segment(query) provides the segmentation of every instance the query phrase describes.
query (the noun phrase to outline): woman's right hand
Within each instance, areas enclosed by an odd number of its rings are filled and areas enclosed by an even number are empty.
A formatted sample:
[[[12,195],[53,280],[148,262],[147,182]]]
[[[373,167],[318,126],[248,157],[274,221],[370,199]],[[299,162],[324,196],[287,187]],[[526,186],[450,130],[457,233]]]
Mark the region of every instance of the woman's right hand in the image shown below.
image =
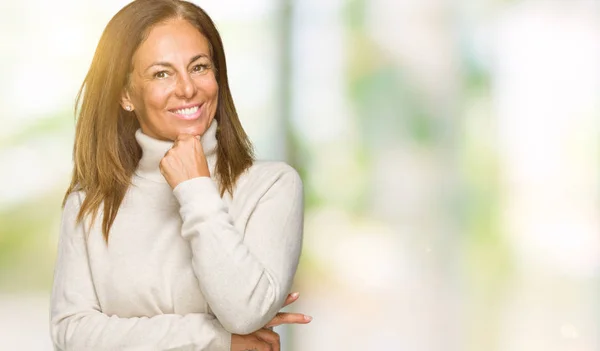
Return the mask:
[[[231,347],[231,351],[247,351],[251,350],[262,351],[280,351],[280,341],[279,336],[276,332],[272,331],[272,327],[284,324],[308,324],[313,318],[299,313],[291,313],[279,312],[270,322],[261,329],[251,334],[245,335],[232,334]],[[283,306],[284,307],[296,301],[299,297],[299,293],[293,293],[288,295]]]
[[[255,332],[247,335],[232,334],[231,343],[231,351],[280,351],[280,338],[278,334],[270,329],[263,328]]]

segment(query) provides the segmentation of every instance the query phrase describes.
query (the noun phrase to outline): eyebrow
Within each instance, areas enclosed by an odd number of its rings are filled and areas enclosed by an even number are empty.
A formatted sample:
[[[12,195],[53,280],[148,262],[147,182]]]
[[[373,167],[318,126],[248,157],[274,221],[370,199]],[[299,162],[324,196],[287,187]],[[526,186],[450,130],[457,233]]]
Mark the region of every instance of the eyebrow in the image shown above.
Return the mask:
[[[147,71],[151,68],[155,66],[162,66],[169,67],[173,68],[173,65],[171,63],[162,61],[160,62],[156,62],[152,64],[145,69],[145,73]],[[205,54],[199,54],[195,56],[189,61],[188,66],[197,60],[204,57],[204,58],[208,58],[209,57]]]

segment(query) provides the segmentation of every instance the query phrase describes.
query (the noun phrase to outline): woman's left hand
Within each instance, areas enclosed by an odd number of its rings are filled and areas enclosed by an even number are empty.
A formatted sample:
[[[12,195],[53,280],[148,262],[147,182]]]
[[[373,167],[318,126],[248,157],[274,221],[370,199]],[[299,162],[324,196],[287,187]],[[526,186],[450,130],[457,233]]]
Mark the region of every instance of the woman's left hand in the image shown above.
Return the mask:
[[[280,312],[268,323],[263,328],[273,329],[273,327],[278,326],[284,324],[306,324],[312,321],[312,317],[299,313],[292,313]],[[296,292],[288,295],[284,303],[283,307],[289,305],[297,300],[300,294]]]
[[[210,173],[205,155],[200,141],[198,137],[188,134],[181,134],[176,139],[173,146],[165,155],[161,161],[159,167],[162,174],[173,190],[181,182],[198,177],[210,177]]]

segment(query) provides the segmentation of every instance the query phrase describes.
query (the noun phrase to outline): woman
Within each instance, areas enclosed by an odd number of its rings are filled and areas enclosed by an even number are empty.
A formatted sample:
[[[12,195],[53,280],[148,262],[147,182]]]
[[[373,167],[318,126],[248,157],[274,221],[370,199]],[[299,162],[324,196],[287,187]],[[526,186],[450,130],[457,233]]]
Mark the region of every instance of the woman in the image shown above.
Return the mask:
[[[225,57],[220,37],[212,21],[204,11],[191,3],[175,0],[137,0],[123,8],[107,25],[77,99],[80,106],[75,138],[73,179],[65,196],[51,304],[51,334],[56,348],[66,350],[279,350],[279,337],[270,327],[284,323],[308,323],[311,318],[300,314],[277,313],[281,308],[297,299],[297,294],[288,295],[301,253],[303,213],[302,182],[292,167],[280,162],[257,162],[253,160],[250,143],[238,119],[228,85]]]

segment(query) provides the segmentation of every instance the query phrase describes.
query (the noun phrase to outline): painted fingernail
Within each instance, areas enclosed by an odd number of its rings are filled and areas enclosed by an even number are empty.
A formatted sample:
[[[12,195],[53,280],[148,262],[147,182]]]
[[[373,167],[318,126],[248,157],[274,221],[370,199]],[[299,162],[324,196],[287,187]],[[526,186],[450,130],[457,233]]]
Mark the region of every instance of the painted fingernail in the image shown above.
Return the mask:
[[[292,299],[293,298],[297,298],[299,296],[299,292],[295,292],[291,294]]]
[[[313,318],[310,316],[305,315],[304,318],[306,320],[310,322],[310,320],[311,322]]]

